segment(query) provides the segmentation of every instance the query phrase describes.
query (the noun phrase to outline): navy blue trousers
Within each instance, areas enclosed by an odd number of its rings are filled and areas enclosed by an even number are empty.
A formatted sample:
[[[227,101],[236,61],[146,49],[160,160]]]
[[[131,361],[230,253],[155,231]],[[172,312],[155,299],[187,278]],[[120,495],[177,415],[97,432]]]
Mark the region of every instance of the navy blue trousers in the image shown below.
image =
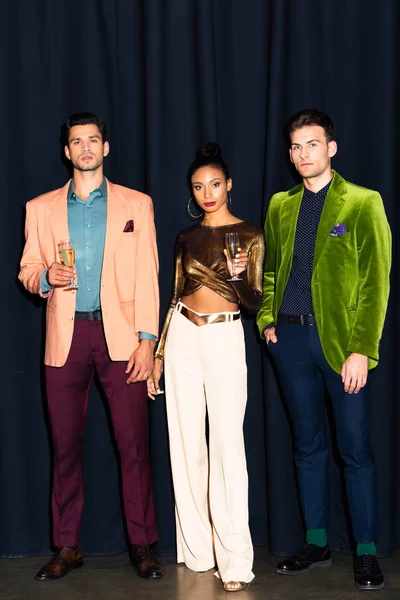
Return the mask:
[[[340,376],[332,370],[324,358],[316,326],[308,326],[288,324],[278,324],[276,328],[277,344],[269,342],[268,347],[277,369],[282,389],[293,424],[295,440],[295,460],[302,508],[307,529],[326,528],[328,521],[328,475],[327,471],[328,445],[325,424],[324,383],[331,398],[336,428],[338,449],[344,462],[346,487],[355,541],[359,543],[373,542],[377,537],[377,478],[370,437],[370,401],[366,386],[357,394],[346,393]]]

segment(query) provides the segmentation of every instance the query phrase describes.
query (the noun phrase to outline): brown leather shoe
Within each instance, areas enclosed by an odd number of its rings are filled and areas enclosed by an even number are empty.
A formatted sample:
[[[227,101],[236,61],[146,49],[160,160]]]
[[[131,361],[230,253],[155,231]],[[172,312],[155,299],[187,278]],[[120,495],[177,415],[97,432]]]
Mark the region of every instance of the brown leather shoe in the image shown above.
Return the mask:
[[[36,575],[35,579],[42,581],[58,579],[63,577],[72,569],[77,568],[83,565],[83,556],[81,547],[79,545],[76,549],[65,547],[59,548],[52,558]]]
[[[137,545],[133,544],[131,548],[130,557],[132,566],[136,571],[138,575],[146,579],[154,579],[163,577],[164,572],[150,545]]]

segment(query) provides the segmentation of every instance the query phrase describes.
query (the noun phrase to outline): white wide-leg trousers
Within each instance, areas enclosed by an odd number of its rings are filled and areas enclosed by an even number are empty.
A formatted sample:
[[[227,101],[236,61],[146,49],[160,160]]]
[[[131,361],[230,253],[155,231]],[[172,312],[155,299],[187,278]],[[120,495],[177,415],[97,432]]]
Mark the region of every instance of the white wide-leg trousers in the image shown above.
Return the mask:
[[[172,316],[165,347],[165,366],[166,398],[172,470],[175,497],[177,536],[177,560],[195,571],[206,571],[217,564],[221,580],[250,582],[253,578],[253,548],[248,523],[248,481],[243,434],[243,422],[247,398],[247,372],[243,329],[241,320],[197,326],[176,310]],[[206,410],[209,424],[209,447],[206,442]]]

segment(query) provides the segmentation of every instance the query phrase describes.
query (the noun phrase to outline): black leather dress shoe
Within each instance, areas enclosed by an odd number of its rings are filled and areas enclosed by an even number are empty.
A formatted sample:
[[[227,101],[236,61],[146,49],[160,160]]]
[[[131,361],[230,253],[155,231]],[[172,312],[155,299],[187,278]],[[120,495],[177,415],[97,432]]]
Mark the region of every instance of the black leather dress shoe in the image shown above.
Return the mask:
[[[146,579],[155,579],[163,577],[164,572],[150,545],[132,545],[130,553],[130,558],[132,566],[136,571],[138,575]]]
[[[276,572],[285,575],[300,575],[309,572],[311,569],[331,565],[331,555],[329,545],[322,547],[306,542],[305,542],[293,556],[279,563],[276,568]]]
[[[384,588],[384,577],[379,566],[376,556],[365,554],[366,555],[357,556],[355,562],[355,579],[356,587],[360,590],[376,590]]]

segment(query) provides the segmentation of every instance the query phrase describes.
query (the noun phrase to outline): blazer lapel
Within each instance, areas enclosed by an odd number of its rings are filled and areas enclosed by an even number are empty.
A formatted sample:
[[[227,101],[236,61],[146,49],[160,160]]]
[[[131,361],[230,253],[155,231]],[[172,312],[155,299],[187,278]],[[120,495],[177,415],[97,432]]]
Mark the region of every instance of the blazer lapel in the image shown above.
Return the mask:
[[[115,190],[114,186],[107,180],[107,220],[106,235],[104,253],[103,266],[113,255],[116,247],[123,232],[127,220],[127,216],[124,211],[124,205],[128,203],[119,192]]]
[[[328,240],[329,234],[332,228],[339,220],[339,216],[345,201],[342,195],[346,194],[346,187],[345,180],[338,174],[334,171],[334,178],[328,191],[322,212],[317,234],[314,254],[313,271],[314,273],[325,244]]]
[[[67,198],[70,180],[66,185],[56,191],[52,204],[50,208],[49,220],[55,240],[55,244],[62,240],[69,239],[70,236],[68,228]]]
[[[294,248],[294,243],[297,221],[304,189],[302,184],[290,190],[289,195],[281,205],[280,218],[281,227],[280,228],[280,232],[282,255],[282,262],[287,265],[290,272]]]

